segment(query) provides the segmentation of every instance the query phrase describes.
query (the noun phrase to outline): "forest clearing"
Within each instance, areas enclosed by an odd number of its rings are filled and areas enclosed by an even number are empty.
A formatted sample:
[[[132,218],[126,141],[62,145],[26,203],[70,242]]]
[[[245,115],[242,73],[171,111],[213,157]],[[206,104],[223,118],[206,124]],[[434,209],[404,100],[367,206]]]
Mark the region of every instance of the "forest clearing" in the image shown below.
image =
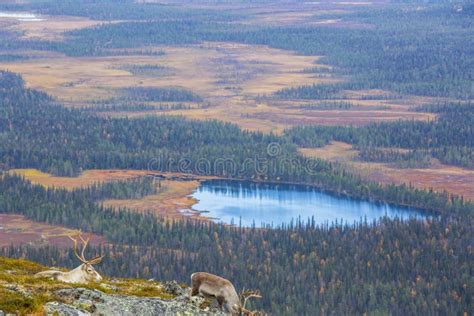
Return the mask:
[[[126,56],[82,57],[69,57],[51,53],[37,59],[4,63],[0,63],[0,67],[22,74],[28,87],[44,90],[68,106],[94,109],[95,104],[112,100],[120,103],[121,98],[127,97],[124,89],[136,87],[182,88],[193,92],[202,98],[202,102],[132,102],[125,113],[119,109],[98,113],[113,117],[141,117],[153,115],[181,115],[194,119],[214,119],[235,123],[245,129],[258,131],[280,133],[286,128],[300,124],[345,125],[365,125],[373,122],[390,121],[405,119],[427,120],[436,117],[432,114],[410,111],[414,107],[432,102],[432,99],[409,96],[403,98],[386,99],[387,92],[378,90],[358,91],[347,91],[343,99],[335,99],[315,101],[301,100],[280,100],[272,95],[281,89],[314,84],[328,84],[340,82],[345,79],[335,76],[306,70],[328,67],[317,63],[319,56],[302,56],[286,51],[259,45],[207,42],[197,45],[189,45],[177,47],[163,46],[147,48],[159,55],[152,56],[133,55],[133,49]],[[350,108],[338,108],[339,103],[351,104]],[[136,104],[143,104],[157,107],[142,109]],[[156,67],[163,70],[154,72],[145,70]]]
[[[51,245],[63,248],[70,248],[70,242],[67,236],[78,234],[79,230],[70,229],[63,226],[40,223],[30,220],[20,215],[0,214],[0,247],[27,245],[34,245],[40,247],[42,246]],[[91,244],[98,245],[104,243],[105,239],[97,235],[92,235]]]

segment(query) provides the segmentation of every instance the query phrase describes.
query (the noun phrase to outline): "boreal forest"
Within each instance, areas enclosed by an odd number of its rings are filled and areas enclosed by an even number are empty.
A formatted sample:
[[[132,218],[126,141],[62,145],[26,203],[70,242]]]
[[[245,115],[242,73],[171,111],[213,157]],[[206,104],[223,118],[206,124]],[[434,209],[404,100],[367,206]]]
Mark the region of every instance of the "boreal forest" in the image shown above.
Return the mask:
[[[79,262],[65,232],[93,233],[100,242],[92,243],[89,256],[105,255],[97,270],[108,278],[152,279],[189,285],[191,273],[205,271],[230,279],[236,289],[258,289],[263,298],[250,301],[250,308],[263,315],[468,315],[474,310],[474,6],[470,1],[383,0],[370,2],[233,0],[225,1],[40,0],[8,0],[0,3],[0,256],[32,260],[47,266],[74,269]],[[12,300],[12,291],[0,277],[0,310],[20,315],[42,312],[45,295],[38,301],[22,294]],[[220,206],[229,196],[241,202],[224,207],[222,213],[192,208],[200,203],[196,194],[218,179],[239,193],[217,186],[208,205]],[[341,207],[364,215],[356,221],[321,219]],[[252,207],[262,207],[274,195],[264,221],[242,226],[242,217],[253,220]],[[279,214],[291,209],[297,213],[289,221],[279,222]],[[315,210],[310,217],[301,217],[293,205]],[[322,195],[303,197],[303,187]],[[335,208],[328,208],[328,196],[339,201]],[[219,219],[223,213],[234,216],[231,223]],[[375,217],[364,208],[384,211]],[[405,209],[418,216],[403,216]],[[402,212],[392,217],[391,209]]]

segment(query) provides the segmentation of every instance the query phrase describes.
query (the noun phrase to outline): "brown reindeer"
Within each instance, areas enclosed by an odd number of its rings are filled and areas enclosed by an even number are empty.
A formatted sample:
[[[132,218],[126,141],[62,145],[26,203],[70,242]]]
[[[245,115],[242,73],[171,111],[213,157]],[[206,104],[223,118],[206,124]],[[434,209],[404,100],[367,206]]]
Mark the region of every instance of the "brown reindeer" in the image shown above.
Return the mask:
[[[103,279],[98,272],[92,266],[101,262],[104,256],[98,256],[89,260],[85,259],[84,253],[90,241],[91,235],[87,238],[85,240],[79,232],[78,237],[82,243],[81,255],[78,254],[78,239],[71,236],[67,236],[72,240],[74,244],[74,253],[77,258],[83,263],[76,268],[68,272],[64,272],[56,270],[49,270],[37,273],[34,277],[46,277],[51,278],[55,280],[67,283],[80,283],[99,282]]]
[[[192,284],[191,297],[200,294],[207,298],[212,298],[216,299],[220,307],[224,309],[224,311],[233,315],[256,315],[256,313],[250,311],[245,308],[248,299],[253,298],[262,298],[259,292],[246,290],[242,291],[243,304],[241,303],[241,299],[237,293],[234,286],[230,281],[219,276],[204,272],[199,272],[191,274],[191,282]]]

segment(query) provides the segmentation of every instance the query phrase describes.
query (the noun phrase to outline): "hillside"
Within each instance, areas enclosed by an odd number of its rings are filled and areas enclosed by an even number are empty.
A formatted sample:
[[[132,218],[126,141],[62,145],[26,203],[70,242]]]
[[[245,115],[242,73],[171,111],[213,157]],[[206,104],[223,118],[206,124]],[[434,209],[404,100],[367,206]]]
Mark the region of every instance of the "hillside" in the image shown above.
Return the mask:
[[[18,315],[32,314],[61,315],[131,315],[186,314],[218,315],[223,314],[213,308],[208,308],[209,303],[198,297],[188,298],[188,287],[178,285],[175,281],[161,283],[153,280],[125,279],[105,279],[101,284],[75,285],[35,278],[33,274],[49,268],[30,261],[0,257],[0,315],[11,313]]]

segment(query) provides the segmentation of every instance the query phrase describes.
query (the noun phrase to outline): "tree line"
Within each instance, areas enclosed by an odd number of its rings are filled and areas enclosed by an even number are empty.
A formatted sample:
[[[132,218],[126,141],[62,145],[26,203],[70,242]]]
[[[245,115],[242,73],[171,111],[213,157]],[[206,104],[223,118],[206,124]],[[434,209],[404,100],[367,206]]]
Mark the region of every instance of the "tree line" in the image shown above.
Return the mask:
[[[192,10],[186,9],[176,6],[148,2],[142,3],[138,3],[132,0],[103,0],[99,1],[93,0],[66,0],[62,1],[48,0],[19,3],[4,3],[0,4],[0,9],[18,11],[33,11],[40,14],[56,16],[74,16],[87,17],[96,20],[142,20],[146,21],[155,20],[173,20],[178,19],[185,20],[198,19],[223,20],[231,18],[235,19],[238,18],[238,14],[227,12],[220,12],[210,9],[205,10],[193,8]]]
[[[132,87],[123,89],[125,94],[125,98],[130,98],[135,101],[147,101],[170,102],[201,102],[202,98],[191,91],[183,88],[178,88],[172,87],[168,88],[154,87]]]

